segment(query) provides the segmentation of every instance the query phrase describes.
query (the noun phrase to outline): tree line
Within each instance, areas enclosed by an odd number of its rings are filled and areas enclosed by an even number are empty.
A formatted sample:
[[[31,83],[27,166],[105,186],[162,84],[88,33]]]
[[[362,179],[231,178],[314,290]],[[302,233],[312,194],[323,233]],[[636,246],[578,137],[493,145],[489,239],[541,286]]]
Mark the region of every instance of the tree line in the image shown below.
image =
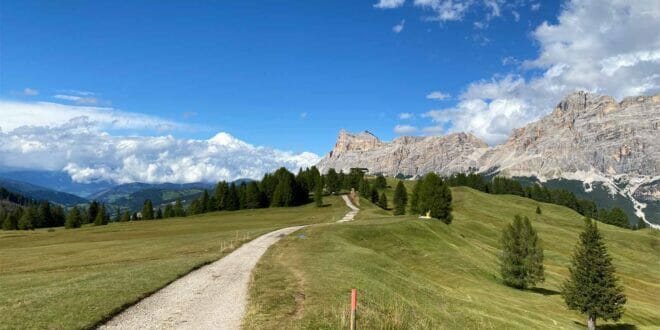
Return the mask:
[[[466,186],[484,192],[492,194],[511,194],[532,199],[541,202],[550,203],[567,207],[572,209],[584,216],[605,223],[628,229],[639,229],[646,228],[647,224],[640,218],[634,225],[630,225],[628,217],[622,209],[617,207],[611,209],[599,208],[593,200],[577,198],[574,193],[564,189],[554,189],[548,188],[539,184],[523,185],[519,181],[512,179],[498,176],[490,180],[486,179],[483,175],[476,173],[458,173],[448,177],[447,180],[450,186]]]

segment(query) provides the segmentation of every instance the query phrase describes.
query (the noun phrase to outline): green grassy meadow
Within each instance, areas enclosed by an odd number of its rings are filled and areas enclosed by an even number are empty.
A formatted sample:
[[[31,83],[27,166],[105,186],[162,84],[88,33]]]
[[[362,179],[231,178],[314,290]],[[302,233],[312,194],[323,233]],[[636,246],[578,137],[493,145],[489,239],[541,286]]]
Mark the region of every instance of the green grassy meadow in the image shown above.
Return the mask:
[[[71,230],[61,229],[28,231],[0,231],[0,328],[43,328],[56,329],[89,328],[181,276],[202,265],[219,259],[244,242],[270,231],[287,226],[337,221],[348,209],[339,197],[325,197],[328,207],[316,208],[313,204],[292,208],[276,208],[212,213],[184,218],[111,224],[99,227],[89,226]]]
[[[391,216],[391,212],[377,208],[362,198],[362,211],[355,221],[338,225],[322,225],[304,228],[301,235],[289,236],[270,249],[260,261],[253,275],[248,310],[244,323],[246,329],[339,329],[348,327],[350,288],[358,288],[358,326],[370,329],[461,329],[466,328],[505,329],[585,328],[586,318],[567,309],[559,293],[561,283],[567,276],[570,257],[583,226],[582,217],[570,209],[510,195],[490,195],[467,188],[453,188],[453,222],[448,225],[438,220],[418,219],[412,216]],[[609,322],[608,328],[660,328],[660,232],[656,230],[631,231],[603,224],[599,225],[628,299],[625,315],[617,324]],[[501,229],[517,214],[529,216],[541,239],[544,247],[546,281],[533,290],[520,291],[503,285],[500,279],[497,259]],[[542,215],[535,214],[536,205],[541,205]]]

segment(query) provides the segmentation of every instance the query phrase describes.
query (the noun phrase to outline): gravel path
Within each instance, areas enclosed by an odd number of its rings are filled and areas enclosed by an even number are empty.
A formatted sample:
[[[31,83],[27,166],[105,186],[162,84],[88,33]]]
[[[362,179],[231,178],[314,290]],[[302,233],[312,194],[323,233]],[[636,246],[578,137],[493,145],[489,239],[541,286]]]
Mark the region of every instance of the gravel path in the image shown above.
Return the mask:
[[[358,213],[360,209],[355,206],[347,195],[342,195],[342,197],[346,204],[346,205],[352,210],[346,214],[343,218],[343,219],[336,221],[339,223],[343,222],[352,221],[354,218]]]
[[[239,329],[246,307],[249,280],[253,269],[260,258],[270,246],[285,236],[305,226],[296,226],[277,230],[261,236],[245,244],[230,254],[179,279],[116,316],[99,329]]]
[[[239,329],[246,309],[248,286],[251,274],[258,261],[268,248],[285,236],[306,226],[295,226],[277,230],[261,236],[247,243],[223,258],[217,261],[192,272],[146,298],[119,314],[99,328],[104,329]],[[356,208],[347,196],[343,195],[344,202],[351,210],[339,222],[351,221],[360,209]]]

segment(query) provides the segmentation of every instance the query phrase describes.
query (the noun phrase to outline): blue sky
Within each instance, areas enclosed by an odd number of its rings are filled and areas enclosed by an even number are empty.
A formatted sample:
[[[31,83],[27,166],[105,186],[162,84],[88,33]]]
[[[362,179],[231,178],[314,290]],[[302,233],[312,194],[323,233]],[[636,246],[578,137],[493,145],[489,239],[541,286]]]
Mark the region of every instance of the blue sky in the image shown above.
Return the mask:
[[[255,178],[282,165],[291,169],[314,164],[333,147],[339,128],[355,131],[369,130],[386,141],[401,135],[441,135],[459,132],[470,132],[490,145],[505,143],[511,131],[547,115],[565,95],[580,90],[621,98],[634,95],[651,95],[660,92],[660,2],[656,0],[567,0],[561,2],[529,0],[373,0],[359,1],[1,1],[0,14],[0,171],[23,169],[67,172],[75,182],[106,180],[117,182],[193,182],[248,177]]]
[[[544,20],[556,20],[559,3],[544,2],[536,12],[526,3],[514,9],[521,16],[517,22],[509,9],[490,20],[488,28],[478,29],[473,23],[485,19],[488,9],[482,6],[471,9],[461,21],[432,22],[427,20],[434,12],[408,4],[398,9],[374,8],[375,1],[215,1],[211,2],[137,1],[118,3],[114,1],[4,1],[2,11],[2,97],[7,99],[26,98],[15,93],[26,88],[38,90],[40,95],[28,99],[63,102],[52,97],[68,90],[89,91],[95,93],[98,104],[187,123],[194,127],[172,133],[182,137],[207,138],[220,131],[226,131],[251,143],[298,151],[307,150],[322,154],[330,149],[340,128],[356,131],[367,129],[387,140],[395,137],[393,130],[399,113],[418,113],[455,104],[457,97],[469,82],[511,70],[511,65],[502,64],[505,58],[530,59],[538,50],[529,33]],[[444,101],[430,100],[424,96],[434,91],[440,91],[453,97]],[[406,24],[399,34],[392,28],[404,19]]]

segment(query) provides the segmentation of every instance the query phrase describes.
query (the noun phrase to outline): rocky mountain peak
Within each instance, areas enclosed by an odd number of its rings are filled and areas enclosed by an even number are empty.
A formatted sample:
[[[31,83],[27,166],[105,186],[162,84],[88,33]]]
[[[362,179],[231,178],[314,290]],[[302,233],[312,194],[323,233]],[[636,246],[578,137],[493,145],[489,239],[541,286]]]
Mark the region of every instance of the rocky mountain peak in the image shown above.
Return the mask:
[[[371,150],[380,146],[383,144],[375,135],[368,131],[364,131],[357,134],[352,134],[343,129],[341,129],[338,135],[337,140],[333,149],[330,153],[330,157],[339,155],[351,151],[364,151]]]

